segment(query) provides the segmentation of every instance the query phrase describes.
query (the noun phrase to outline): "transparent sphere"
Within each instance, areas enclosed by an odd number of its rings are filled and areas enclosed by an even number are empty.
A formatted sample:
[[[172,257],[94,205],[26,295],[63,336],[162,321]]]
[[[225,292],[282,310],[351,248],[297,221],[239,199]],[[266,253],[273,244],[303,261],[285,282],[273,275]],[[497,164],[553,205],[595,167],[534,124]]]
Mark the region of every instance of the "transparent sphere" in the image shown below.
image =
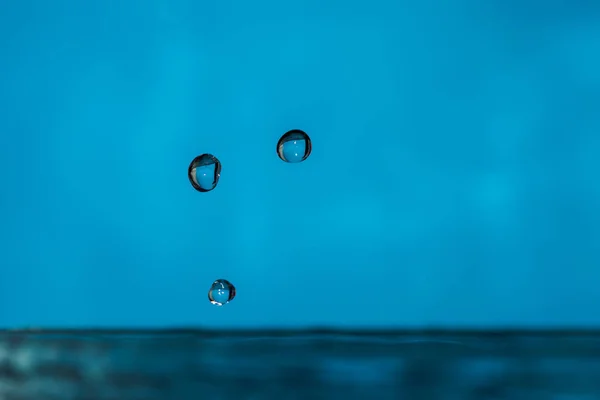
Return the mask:
[[[216,157],[210,154],[203,154],[193,159],[188,168],[188,177],[195,190],[202,192],[207,192],[213,190],[217,185],[220,177],[221,169],[221,163]]]
[[[228,281],[224,279],[218,279],[213,282],[208,292],[208,298],[211,304],[218,306],[222,306],[228,303],[234,299],[236,294],[236,290],[233,284]]]
[[[280,159],[289,163],[298,163],[307,159],[312,151],[312,146],[310,138],[304,131],[295,129],[284,134],[279,140],[277,144],[277,153]]]

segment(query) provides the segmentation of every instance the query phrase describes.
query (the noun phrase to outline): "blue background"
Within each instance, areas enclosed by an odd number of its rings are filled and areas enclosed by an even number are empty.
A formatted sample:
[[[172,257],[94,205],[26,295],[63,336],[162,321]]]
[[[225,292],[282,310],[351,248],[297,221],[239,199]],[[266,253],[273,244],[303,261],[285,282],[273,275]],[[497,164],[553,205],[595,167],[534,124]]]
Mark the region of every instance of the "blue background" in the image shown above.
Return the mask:
[[[0,326],[108,326],[295,327],[311,325],[393,326],[600,325],[600,158],[600,7],[591,1],[341,1],[66,1],[4,1],[0,14]],[[220,183],[212,193],[196,193],[187,179],[188,162],[204,151],[215,154],[224,163]],[[274,150],[279,137],[293,127],[305,130],[313,139],[313,154],[302,164],[284,164]],[[224,308],[209,305],[206,290],[219,277],[234,282],[239,296]]]

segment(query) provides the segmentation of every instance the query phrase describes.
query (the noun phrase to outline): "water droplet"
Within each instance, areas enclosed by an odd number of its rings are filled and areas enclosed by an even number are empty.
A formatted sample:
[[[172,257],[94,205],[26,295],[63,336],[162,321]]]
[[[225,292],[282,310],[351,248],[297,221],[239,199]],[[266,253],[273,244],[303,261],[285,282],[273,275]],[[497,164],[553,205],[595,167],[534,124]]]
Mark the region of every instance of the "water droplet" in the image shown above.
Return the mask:
[[[234,286],[228,281],[224,279],[219,279],[214,281],[210,288],[208,292],[208,298],[212,305],[222,306],[228,303],[234,299],[236,295],[236,290]]]
[[[206,192],[213,190],[217,185],[220,177],[221,169],[221,163],[216,157],[210,154],[203,154],[193,159],[188,168],[188,177],[192,185],[197,191]]]
[[[280,159],[289,163],[298,163],[307,159],[312,151],[312,146],[310,138],[304,131],[295,129],[284,134],[279,140],[277,144],[277,153]]]

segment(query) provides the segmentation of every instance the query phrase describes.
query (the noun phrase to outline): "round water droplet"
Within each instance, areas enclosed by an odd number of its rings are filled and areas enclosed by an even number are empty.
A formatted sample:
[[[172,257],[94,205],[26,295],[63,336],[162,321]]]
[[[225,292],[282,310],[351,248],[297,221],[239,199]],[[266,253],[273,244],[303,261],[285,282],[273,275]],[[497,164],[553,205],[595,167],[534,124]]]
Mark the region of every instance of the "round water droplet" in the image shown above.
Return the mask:
[[[193,159],[188,168],[188,177],[193,187],[200,192],[207,192],[213,190],[217,185],[220,177],[221,169],[221,163],[216,157],[210,154],[203,154]]]
[[[310,138],[304,131],[295,129],[284,134],[279,140],[277,144],[277,153],[280,159],[289,163],[298,163],[307,159],[312,151],[312,146]]]
[[[208,298],[212,305],[222,306],[233,300],[236,294],[236,290],[234,286],[228,281],[224,279],[219,279],[214,281],[210,288],[208,292]]]

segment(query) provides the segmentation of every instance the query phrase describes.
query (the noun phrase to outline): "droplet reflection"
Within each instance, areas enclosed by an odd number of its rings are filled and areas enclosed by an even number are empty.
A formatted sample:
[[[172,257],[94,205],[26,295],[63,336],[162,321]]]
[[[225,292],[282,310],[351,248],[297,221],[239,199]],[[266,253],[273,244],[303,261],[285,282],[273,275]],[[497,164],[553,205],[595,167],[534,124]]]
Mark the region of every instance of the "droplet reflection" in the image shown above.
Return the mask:
[[[228,303],[234,299],[236,295],[236,290],[233,284],[228,281],[224,279],[216,279],[211,286],[208,292],[208,298],[211,304],[218,306],[222,306]]]
[[[193,159],[188,168],[188,177],[194,189],[200,192],[207,192],[213,190],[217,185],[220,177],[221,169],[221,163],[216,157],[210,154],[203,154]]]
[[[294,129],[284,134],[279,140],[277,144],[277,153],[280,159],[289,163],[298,163],[307,159],[311,153],[312,149],[312,144],[308,135],[303,130]]]

